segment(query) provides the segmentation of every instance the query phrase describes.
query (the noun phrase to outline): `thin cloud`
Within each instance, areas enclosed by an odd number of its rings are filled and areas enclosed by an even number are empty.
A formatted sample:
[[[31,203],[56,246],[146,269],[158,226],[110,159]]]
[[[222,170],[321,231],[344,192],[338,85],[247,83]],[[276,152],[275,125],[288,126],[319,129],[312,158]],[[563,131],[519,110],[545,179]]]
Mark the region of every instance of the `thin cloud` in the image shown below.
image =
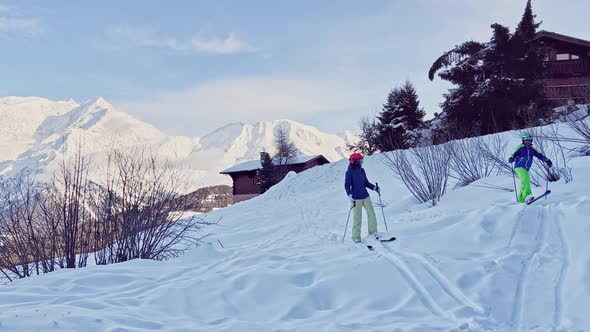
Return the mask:
[[[226,38],[222,39],[215,38],[211,39],[203,39],[193,38],[191,42],[192,50],[199,53],[208,53],[231,54],[243,53],[248,52],[252,52],[256,50],[255,48],[244,42],[240,40],[236,37],[235,33],[230,33]]]
[[[282,118],[287,118],[296,120],[311,116],[316,117],[344,110],[364,110],[368,109],[367,100],[380,100],[383,92],[381,88],[356,85],[349,80],[329,79],[317,77],[251,77],[245,78],[212,81],[187,89],[158,94],[149,99],[117,102],[119,108],[151,123],[157,123],[163,128],[189,135],[194,134],[203,134],[210,130],[232,122],[255,122],[261,120],[272,120]]]
[[[37,34],[42,32],[43,30],[39,22],[35,19],[28,18],[16,17],[11,16],[11,8],[4,6],[0,5],[0,32],[17,32],[22,33]]]
[[[208,54],[234,54],[251,52],[256,51],[256,48],[238,38],[235,33],[229,33],[226,37],[222,38],[213,37],[213,38],[194,37],[190,40],[181,40],[175,37],[167,36],[161,34],[154,30],[127,26],[121,26],[117,27],[112,27],[107,29],[107,34],[115,40],[139,47],[146,47],[167,49],[180,52],[186,52]]]

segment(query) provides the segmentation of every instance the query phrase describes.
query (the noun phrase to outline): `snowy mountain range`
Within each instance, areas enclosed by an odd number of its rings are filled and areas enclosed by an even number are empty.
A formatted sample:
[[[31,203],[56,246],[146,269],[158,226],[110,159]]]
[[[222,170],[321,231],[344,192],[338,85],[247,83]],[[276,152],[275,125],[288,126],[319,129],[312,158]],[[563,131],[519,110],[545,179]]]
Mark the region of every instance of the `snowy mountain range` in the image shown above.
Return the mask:
[[[51,174],[56,168],[60,159],[76,151],[77,147],[81,146],[84,154],[91,157],[93,164],[105,163],[107,153],[114,148],[123,149],[134,146],[148,146],[162,155],[182,162],[189,176],[192,188],[221,184],[231,184],[229,177],[219,174],[220,171],[241,162],[258,158],[261,151],[273,152],[273,134],[276,128],[282,125],[288,130],[290,138],[301,153],[305,155],[322,154],[331,161],[341,160],[347,154],[346,146],[356,138],[350,130],[340,136],[324,133],[313,127],[289,120],[279,120],[252,124],[234,123],[218,129],[203,137],[192,137],[168,135],[152,125],[141,121],[117,109],[101,97],[79,105],[74,100],[54,101],[36,97],[0,97],[0,175],[13,175],[25,168],[38,170],[44,176]]]

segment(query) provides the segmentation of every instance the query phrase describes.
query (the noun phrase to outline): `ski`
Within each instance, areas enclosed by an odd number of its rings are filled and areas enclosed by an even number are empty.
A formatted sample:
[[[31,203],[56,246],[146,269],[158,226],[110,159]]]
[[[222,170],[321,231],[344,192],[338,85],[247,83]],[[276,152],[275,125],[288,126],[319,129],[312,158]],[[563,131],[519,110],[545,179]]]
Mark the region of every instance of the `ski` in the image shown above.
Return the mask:
[[[545,197],[551,193],[551,190],[547,190],[546,192],[541,195],[537,197],[533,197],[533,198],[526,201],[526,204],[529,205],[542,198]]]
[[[365,246],[368,250],[373,251],[374,249],[374,247],[372,245],[363,243],[361,242],[353,242],[356,244],[360,246]]]
[[[396,237],[392,235],[387,233],[383,233],[381,234],[377,233],[377,234],[375,237],[375,239],[381,242],[388,242],[396,240]]]
[[[364,239],[370,242],[374,240],[381,242],[390,242],[396,240],[396,237],[386,233],[385,234],[378,235],[380,234],[375,235],[371,235]],[[374,247],[373,245],[362,242],[358,241],[360,242],[355,242],[355,244],[365,246],[368,250],[373,251],[374,251]]]

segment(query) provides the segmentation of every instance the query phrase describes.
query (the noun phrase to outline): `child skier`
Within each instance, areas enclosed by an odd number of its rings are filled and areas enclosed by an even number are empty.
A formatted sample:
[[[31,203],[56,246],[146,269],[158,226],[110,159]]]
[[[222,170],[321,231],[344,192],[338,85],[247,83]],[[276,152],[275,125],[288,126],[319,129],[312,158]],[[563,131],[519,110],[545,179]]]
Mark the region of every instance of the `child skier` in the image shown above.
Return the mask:
[[[369,235],[373,235],[377,238],[377,225],[375,212],[368,192],[365,188],[369,188],[379,193],[379,187],[374,185],[368,181],[365,171],[362,167],[363,157],[360,153],[353,153],[349,159],[349,166],[345,176],[345,186],[346,192],[351,202],[353,211],[353,219],[352,240],[357,243],[361,241],[362,208],[364,207],[366,211],[368,219],[368,229]]]
[[[510,157],[509,159],[509,163],[514,163],[514,170],[521,181],[521,190],[518,197],[518,202],[523,203],[526,201],[526,197],[532,194],[530,186],[530,178],[529,171],[533,162],[533,157],[536,157],[546,163],[549,167],[553,166],[551,160],[545,156],[534,147],[532,146],[533,138],[530,133],[525,132],[522,136],[522,142]]]

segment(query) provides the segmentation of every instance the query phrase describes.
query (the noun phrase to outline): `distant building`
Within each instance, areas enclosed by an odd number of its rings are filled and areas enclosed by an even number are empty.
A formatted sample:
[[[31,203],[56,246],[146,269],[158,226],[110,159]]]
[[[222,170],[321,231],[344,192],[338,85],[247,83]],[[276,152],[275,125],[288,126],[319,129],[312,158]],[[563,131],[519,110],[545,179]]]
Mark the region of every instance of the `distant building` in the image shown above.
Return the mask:
[[[571,99],[577,102],[583,101],[590,97],[588,85],[590,81],[590,41],[543,30],[537,32],[533,40],[542,42],[549,50],[550,74],[546,81],[546,93],[547,99],[558,105],[566,104]]]
[[[231,176],[233,183],[233,199],[234,203],[246,200],[252,198],[261,194],[258,184],[258,178],[257,171],[262,168],[260,160],[255,160],[242,163],[234,166],[219,173]],[[316,166],[331,163],[322,155],[316,155],[314,156],[302,156],[294,158],[288,164],[288,170],[298,173]]]

